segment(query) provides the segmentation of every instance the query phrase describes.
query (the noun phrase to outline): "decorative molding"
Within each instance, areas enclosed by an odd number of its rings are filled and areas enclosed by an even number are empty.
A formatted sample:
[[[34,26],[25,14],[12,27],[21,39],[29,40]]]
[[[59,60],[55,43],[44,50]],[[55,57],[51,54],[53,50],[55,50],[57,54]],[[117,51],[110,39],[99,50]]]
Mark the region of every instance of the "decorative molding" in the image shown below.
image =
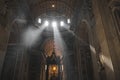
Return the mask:
[[[115,27],[117,35],[118,35],[119,41],[120,39],[120,22],[119,24],[120,18],[120,14],[119,16],[120,12],[120,1],[111,1],[109,4],[110,9],[112,14]]]
[[[112,9],[113,12],[117,7],[120,7],[120,1],[110,1],[111,2],[107,5]]]
[[[6,1],[2,0],[1,2],[0,0],[0,15],[6,15],[8,10],[8,1]]]

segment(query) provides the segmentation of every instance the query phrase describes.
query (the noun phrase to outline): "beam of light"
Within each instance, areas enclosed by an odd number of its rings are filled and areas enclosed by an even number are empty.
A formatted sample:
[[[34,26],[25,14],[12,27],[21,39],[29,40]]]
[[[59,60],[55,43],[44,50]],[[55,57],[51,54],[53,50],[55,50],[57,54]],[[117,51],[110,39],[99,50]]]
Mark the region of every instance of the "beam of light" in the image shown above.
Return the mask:
[[[63,22],[65,21],[60,21],[60,26],[62,26],[63,27],[65,23]]]
[[[101,62],[107,66],[110,70],[114,71],[112,62],[110,58],[105,56],[102,54],[100,57]]]
[[[96,53],[96,52],[95,48],[91,45],[90,44],[90,49],[95,55]]]
[[[103,64],[104,63],[110,70],[114,71],[112,62],[110,58],[111,57],[107,57],[103,55],[100,57],[100,58]],[[67,28],[69,25],[68,26],[67,23],[65,28],[74,36],[80,41],[84,43],[86,45],[90,46],[90,51],[91,49],[92,53],[96,54],[95,46],[94,48],[93,46],[88,44],[88,43],[84,41],[79,37],[72,31]]]
[[[54,34],[54,38],[55,44],[54,42],[55,48],[56,53],[58,50],[58,54],[57,55],[61,56],[65,53],[66,53],[65,49],[66,51],[66,45],[64,41],[61,36],[60,31],[59,33],[58,27],[53,27]]]
[[[45,28],[44,26],[40,26],[42,27],[35,29],[37,28],[31,27],[29,28],[23,33],[22,38],[22,42],[24,46],[29,47],[30,47],[35,44],[40,37],[41,34]]]
[[[52,27],[55,28],[53,27],[57,27],[57,22],[55,21],[52,22]]]
[[[47,26],[49,26],[49,21],[46,20],[44,23],[45,28]]]
[[[38,18],[38,23],[41,23],[42,19],[41,21],[41,18]]]

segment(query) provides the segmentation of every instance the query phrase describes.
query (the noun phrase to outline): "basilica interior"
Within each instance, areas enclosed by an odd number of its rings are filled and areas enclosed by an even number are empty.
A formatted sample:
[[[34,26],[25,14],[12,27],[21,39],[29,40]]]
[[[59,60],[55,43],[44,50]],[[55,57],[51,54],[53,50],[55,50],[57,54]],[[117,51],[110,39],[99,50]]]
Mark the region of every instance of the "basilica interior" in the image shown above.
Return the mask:
[[[0,0],[0,80],[120,80],[120,0]]]

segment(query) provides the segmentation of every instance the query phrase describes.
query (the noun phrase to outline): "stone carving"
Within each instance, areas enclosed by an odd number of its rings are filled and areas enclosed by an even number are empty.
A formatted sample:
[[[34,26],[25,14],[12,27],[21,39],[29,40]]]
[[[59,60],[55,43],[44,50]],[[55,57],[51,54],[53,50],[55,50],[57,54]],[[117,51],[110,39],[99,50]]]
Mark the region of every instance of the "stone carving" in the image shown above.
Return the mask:
[[[119,40],[120,40],[119,36],[120,38],[120,25],[119,20],[120,22],[120,2],[114,1],[112,2],[111,2],[110,6],[112,14],[113,14],[113,17],[115,25],[116,30]]]
[[[0,3],[0,15],[5,15],[7,13],[8,9],[8,1],[1,0]]]

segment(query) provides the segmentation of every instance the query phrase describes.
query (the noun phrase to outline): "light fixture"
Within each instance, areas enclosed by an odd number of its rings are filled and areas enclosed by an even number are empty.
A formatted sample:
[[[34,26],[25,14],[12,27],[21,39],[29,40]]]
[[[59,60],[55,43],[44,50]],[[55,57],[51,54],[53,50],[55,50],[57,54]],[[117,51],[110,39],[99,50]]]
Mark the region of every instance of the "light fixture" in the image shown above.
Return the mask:
[[[56,71],[57,69],[56,65],[55,67],[54,65],[52,68],[53,71]]]
[[[50,23],[46,20],[44,24],[46,26],[50,25],[48,24]]]
[[[61,21],[60,24],[60,26],[64,26],[64,21]]]
[[[41,23],[41,18],[38,18],[38,23]]]
[[[62,80],[60,79],[64,76],[63,75],[59,75],[63,73],[62,69],[61,71],[62,65],[61,61],[62,63],[62,59],[60,57],[56,58],[57,56],[54,50],[53,51],[51,56],[46,58],[47,63],[46,61],[47,65],[46,63],[47,67],[47,68],[45,72],[46,74],[46,80]],[[53,23],[57,24],[54,22],[53,22]]]
[[[53,9],[55,6],[53,3],[52,5]]]
[[[67,23],[70,24],[71,23],[70,19],[67,19]]]
[[[52,24],[53,27],[57,27],[57,22],[55,21],[53,21]]]

